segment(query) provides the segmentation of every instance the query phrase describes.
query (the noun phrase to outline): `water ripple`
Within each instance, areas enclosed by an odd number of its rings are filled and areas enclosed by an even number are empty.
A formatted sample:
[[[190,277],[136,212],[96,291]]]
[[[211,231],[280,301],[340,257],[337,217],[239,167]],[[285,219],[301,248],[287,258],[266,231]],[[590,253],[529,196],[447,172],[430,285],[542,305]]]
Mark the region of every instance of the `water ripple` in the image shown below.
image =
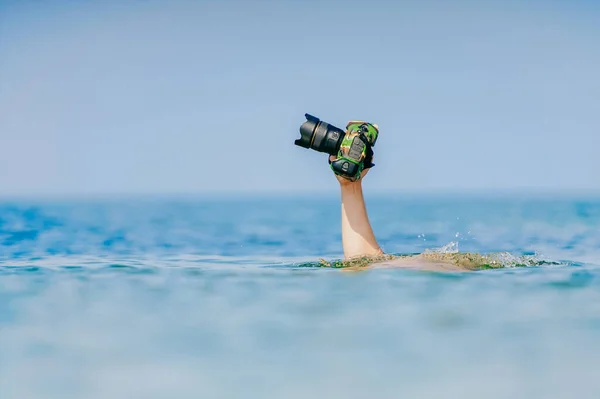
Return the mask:
[[[512,267],[468,273],[430,273],[396,269],[348,271],[320,266],[319,258],[342,258],[338,199],[180,200],[0,203],[0,398],[22,398],[221,397],[342,397],[581,398],[597,398],[600,342],[600,202],[586,199],[568,199],[390,198],[369,200],[369,213],[378,239],[390,254],[446,250],[477,253],[506,252],[507,260],[529,257],[538,260],[534,267]]]

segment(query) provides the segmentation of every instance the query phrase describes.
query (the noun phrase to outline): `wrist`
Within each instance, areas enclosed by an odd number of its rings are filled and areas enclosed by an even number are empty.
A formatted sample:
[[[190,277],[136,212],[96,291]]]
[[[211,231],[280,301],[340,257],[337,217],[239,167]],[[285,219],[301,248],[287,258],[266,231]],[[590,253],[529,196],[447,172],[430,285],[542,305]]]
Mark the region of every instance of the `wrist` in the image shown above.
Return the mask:
[[[345,192],[350,193],[357,193],[362,192],[362,184],[361,180],[356,181],[352,182],[353,181],[344,180],[346,181],[340,181],[340,187],[342,192],[345,193]]]

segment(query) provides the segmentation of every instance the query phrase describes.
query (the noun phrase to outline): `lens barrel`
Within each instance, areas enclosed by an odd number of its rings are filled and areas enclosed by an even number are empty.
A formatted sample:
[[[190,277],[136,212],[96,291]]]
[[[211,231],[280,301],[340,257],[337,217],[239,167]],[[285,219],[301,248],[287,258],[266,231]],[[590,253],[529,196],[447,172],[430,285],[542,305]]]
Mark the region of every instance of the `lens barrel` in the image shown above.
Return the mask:
[[[300,139],[295,140],[295,144],[302,147],[334,155],[338,153],[341,143],[345,135],[344,131],[317,118],[309,114],[305,114],[306,121],[300,127]]]

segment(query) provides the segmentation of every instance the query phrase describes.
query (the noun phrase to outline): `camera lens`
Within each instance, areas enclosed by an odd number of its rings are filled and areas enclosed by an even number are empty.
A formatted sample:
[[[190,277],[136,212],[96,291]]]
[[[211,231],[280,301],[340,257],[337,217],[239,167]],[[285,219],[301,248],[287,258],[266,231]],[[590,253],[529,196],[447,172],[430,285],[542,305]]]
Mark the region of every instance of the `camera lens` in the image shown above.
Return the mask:
[[[303,123],[300,127],[300,131],[301,137],[293,142],[297,145],[306,148],[310,148],[313,141],[313,136],[316,128],[319,123],[319,119],[312,116],[308,114],[304,114],[307,121]]]
[[[304,114],[307,121],[302,124],[300,130],[301,138],[295,141],[296,145],[332,155],[336,155],[338,151],[345,134],[345,132],[338,128],[325,122],[321,121],[317,118],[308,114]]]

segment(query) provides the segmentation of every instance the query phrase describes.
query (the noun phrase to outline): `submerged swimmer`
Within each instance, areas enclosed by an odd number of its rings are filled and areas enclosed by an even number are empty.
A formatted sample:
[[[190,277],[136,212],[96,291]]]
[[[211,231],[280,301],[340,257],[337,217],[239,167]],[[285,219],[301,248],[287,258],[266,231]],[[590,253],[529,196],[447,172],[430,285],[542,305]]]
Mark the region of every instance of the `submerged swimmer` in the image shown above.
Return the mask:
[[[373,166],[373,148],[379,134],[379,126],[363,121],[349,121],[345,131],[327,123],[309,114],[305,114],[306,120],[300,127],[301,137],[294,142],[297,146],[330,154],[329,163],[340,185],[341,195],[341,207],[342,241],[345,260],[332,262],[321,260],[322,266],[351,268],[362,267],[393,268],[405,268],[435,271],[464,271],[497,268],[508,266],[529,266],[549,263],[527,256],[515,257],[507,253],[483,255],[468,253],[444,253],[427,251],[421,254],[409,256],[398,256],[385,254],[375,238],[367,213],[361,182]]]
[[[448,253],[426,252],[421,254],[408,256],[397,256],[385,254],[375,238],[368,216],[362,188],[362,181],[374,164],[372,163],[373,153],[370,147],[364,159],[364,169],[360,174],[360,178],[353,181],[339,174],[333,173],[340,185],[341,197],[341,218],[342,242],[345,260],[334,265],[338,267],[351,267],[403,268],[433,271],[466,271],[506,267],[509,264],[513,266],[531,266],[545,263],[533,258],[523,257],[517,258],[507,254],[492,254],[486,255],[467,253]],[[340,158],[329,156],[329,164],[333,163]],[[322,261],[325,266],[333,266],[330,262]]]
[[[362,173],[361,178],[355,181],[351,181],[341,176],[334,174],[340,184],[341,198],[341,215],[342,243],[346,263],[351,267],[353,262],[366,264],[371,267],[384,267],[407,268],[426,270],[453,271],[464,271],[469,269],[456,264],[450,260],[434,254],[425,254],[399,257],[385,254],[378,243],[373,232],[368,216],[362,188],[362,180],[369,171],[370,161]],[[330,162],[335,161],[336,157],[330,155]]]

